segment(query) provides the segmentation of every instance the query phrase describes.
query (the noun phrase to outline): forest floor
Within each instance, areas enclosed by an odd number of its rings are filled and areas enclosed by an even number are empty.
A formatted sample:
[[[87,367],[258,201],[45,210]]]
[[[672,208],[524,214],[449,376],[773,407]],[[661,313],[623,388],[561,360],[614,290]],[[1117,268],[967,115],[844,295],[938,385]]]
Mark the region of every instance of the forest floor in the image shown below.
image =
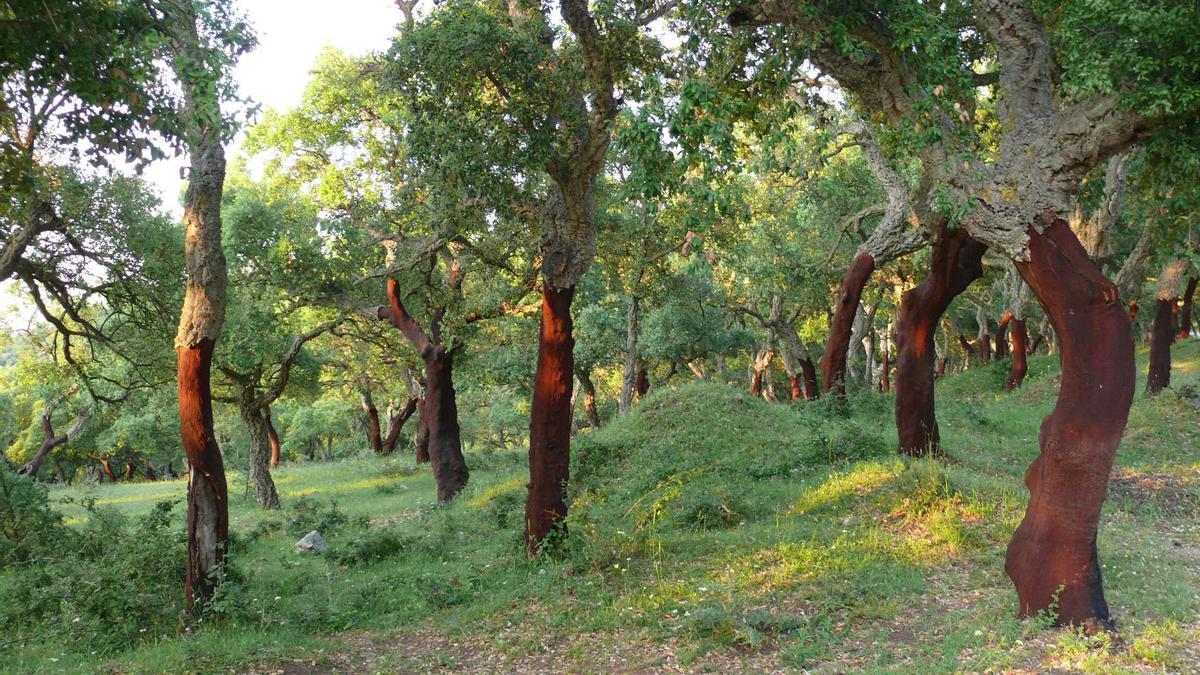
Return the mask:
[[[522,503],[527,473],[520,453],[470,454],[471,486],[451,507],[436,507],[427,467],[414,469],[408,457],[282,467],[275,475],[285,509],[271,514],[258,511],[235,476],[231,499],[234,571],[208,624],[146,638],[134,650],[85,656],[52,644],[22,644],[1,667],[28,672],[705,672],[963,672],[1200,672],[1200,339],[1175,345],[1172,390],[1153,398],[1142,395],[1146,354],[1139,354],[1138,391],[1113,475],[1098,542],[1107,596],[1120,632],[1093,636],[1014,618],[1017,597],[1003,571],[1005,545],[1025,509],[1023,471],[1036,454],[1038,429],[1057,392],[1057,358],[1034,357],[1023,389],[1003,392],[1004,363],[945,378],[938,386],[939,419],[951,462],[907,461],[894,455],[895,432],[889,396],[863,392],[841,407],[830,401],[772,405],[720,384],[697,384],[654,392],[629,415],[576,438],[571,533],[553,555],[530,561],[521,552]],[[51,491],[67,519],[82,519],[81,497],[136,515],[183,494],[182,481]],[[292,552],[297,536],[315,526],[329,540],[330,551],[320,557]]]

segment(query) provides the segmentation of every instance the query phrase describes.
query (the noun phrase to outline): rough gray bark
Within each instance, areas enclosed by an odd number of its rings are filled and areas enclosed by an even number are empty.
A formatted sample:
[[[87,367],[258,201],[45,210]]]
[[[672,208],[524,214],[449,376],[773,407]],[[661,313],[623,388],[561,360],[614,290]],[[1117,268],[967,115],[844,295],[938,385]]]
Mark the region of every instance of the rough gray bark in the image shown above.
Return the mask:
[[[247,427],[249,438],[249,464],[248,481],[253,487],[257,503],[264,509],[280,509],[279,497],[270,472],[271,449],[262,406],[256,406],[255,392],[252,388],[243,391],[238,404],[239,412]]]

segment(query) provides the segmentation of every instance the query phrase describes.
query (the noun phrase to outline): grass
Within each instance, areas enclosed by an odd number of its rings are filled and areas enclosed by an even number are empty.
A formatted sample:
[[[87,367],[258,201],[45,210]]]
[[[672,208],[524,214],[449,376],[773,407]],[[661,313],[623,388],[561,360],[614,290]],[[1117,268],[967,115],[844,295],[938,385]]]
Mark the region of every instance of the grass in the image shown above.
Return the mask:
[[[1098,542],[1108,598],[1120,626],[1119,638],[1085,635],[1013,618],[1017,598],[1003,571],[1004,546],[1025,509],[1022,473],[1037,451],[1038,427],[1057,394],[1057,363],[1053,357],[1035,357],[1022,390],[1004,393],[1000,365],[973,369],[938,383],[939,421],[954,462],[908,461],[896,457],[890,398],[875,394],[858,395],[843,409],[829,401],[774,406],[722,385],[697,384],[655,392],[622,420],[575,438],[570,536],[555,554],[529,561],[522,555],[521,528],[526,469],[519,454],[471,455],[472,485],[453,506],[438,507],[427,469],[414,470],[404,458],[283,467],[275,474],[285,509],[271,514],[256,510],[240,476],[232,477],[235,573],[221,599],[223,611],[197,627],[154,626],[134,649],[111,652],[98,645],[48,643],[29,633],[0,653],[0,667],[13,672],[161,672],[327,668],[345,671],[529,670],[602,671],[647,669],[937,672],[1058,669],[1094,672],[1185,671],[1200,663],[1200,433],[1198,410],[1175,393],[1136,398],[1117,463]],[[131,515],[149,513],[162,499],[181,499],[184,485],[178,481],[53,491],[50,498],[72,523],[84,521],[86,497]],[[1200,340],[1176,344],[1173,381],[1178,391],[1200,388]],[[323,557],[295,555],[290,546],[313,523],[320,523],[332,549]]]

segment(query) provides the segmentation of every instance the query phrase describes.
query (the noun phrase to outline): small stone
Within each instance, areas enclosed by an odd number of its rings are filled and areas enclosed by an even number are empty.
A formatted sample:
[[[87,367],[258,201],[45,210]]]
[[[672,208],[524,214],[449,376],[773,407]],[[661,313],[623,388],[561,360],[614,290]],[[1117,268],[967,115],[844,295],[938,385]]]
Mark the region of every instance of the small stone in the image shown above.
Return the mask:
[[[297,553],[311,552],[316,553],[320,553],[328,549],[328,545],[319,532],[314,530],[307,534],[294,545],[293,550]]]

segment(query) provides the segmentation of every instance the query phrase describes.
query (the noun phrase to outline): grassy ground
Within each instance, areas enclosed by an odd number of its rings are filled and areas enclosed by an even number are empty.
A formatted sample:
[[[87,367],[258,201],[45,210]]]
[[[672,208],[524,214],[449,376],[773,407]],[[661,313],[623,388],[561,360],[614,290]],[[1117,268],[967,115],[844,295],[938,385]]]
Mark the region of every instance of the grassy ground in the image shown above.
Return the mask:
[[[1037,452],[1037,431],[1057,392],[1056,359],[1039,356],[1022,391],[1004,393],[1000,364],[947,378],[938,385],[939,420],[952,463],[908,462],[894,456],[895,431],[888,397],[867,393],[841,409],[829,402],[774,406],[720,385],[695,385],[655,393],[626,418],[576,439],[571,534],[556,555],[531,562],[523,558],[520,537],[525,469],[520,455],[471,456],[472,486],[452,507],[436,507],[427,470],[413,471],[406,460],[369,460],[282,468],[275,475],[285,507],[280,513],[260,513],[235,477],[232,504],[236,573],[209,622],[179,630],[154,626],[135,649],[117,652],[29,640],[0,655],[0,667],[20,672],[233,670],[265,672],[558,671],[992,671],[1200,672],[1200,410],[1174,391],[1149,399],[1138,392],[1113,476],[1098,543],[1107,592],[1120,635],[1088,636],[1013,618],[1017,598],[1003,572],[1004,547],[1025,506],[1022,472]],[[51,493],[68,519],[84,519],[78,500],[87,497],[130,514],[149,513],[160,500],[181,498],[182,482],[166,482]],[[1175,390],[1200,396],[1200,340],[1175,346]],[[332,548],[321,558],[292,553],[296,532],[320,525]]]

